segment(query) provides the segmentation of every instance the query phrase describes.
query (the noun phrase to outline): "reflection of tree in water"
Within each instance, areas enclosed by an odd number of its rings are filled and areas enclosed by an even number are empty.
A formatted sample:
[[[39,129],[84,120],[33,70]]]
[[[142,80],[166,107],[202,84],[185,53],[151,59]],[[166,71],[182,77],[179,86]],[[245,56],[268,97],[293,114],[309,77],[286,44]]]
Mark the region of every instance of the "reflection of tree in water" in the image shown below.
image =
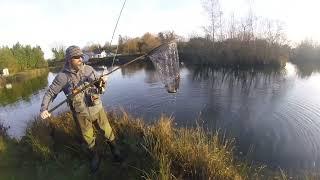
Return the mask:
[[[286,95],[291,86],[291,82],[285,78],[286,71],[281,69],[232,69],[209,67],[194,67],[190,69],[193,73],[191,77],[195,83],[202,85],[200,94],[205,94],[206,99],[204,107],[201,113],[201,118],[208,129],[220,129],[223,133],[226,132],[229,136],[236,137],[237,143],[238,151],[245,154],[250,151],[250,155],[251,159],[261,161],[270,165],[283,165],[294,166],[293,163],[297,163],[298,158],[306,158],[306,156],[302,156],[300,151],[301,149],[295,151],[290,149],[291,145],[286,143],[292,142],[286,138],[295,132],[288,131],[287,122],[288,119],[282,119],[279,117],[275,117],[275,113],[282,115],[286,112],[279,112],[287,100]],[[292,154],[300,155],[292,160]]]
[[[258,68],[226,68],[207,66],[197,66],[192,68],[193,70],[193,80],[198,81],[209,80],[212,87],[219,86],[228,86],[228,89],[232,89],[236,86],[242,87],[238,90],[248,95],[251,89],[256,88],[264,88],[268,87],[271,83],[280,81],[284,76],[286,72],[284,69],[278,68],[262,68],[264,69]]]
[[[233,119],[250,120],[252,115],[257,110],[262,110],[258,108],[270,108],[269,106],[263,107],[268,103],[276,100],[285,92],[287,84],[284,77],[286,71],[281,69],[276,69],[272,68],[268,69],[258,69],[254,68],[246,69],[220,68],[207,66],[203,67],[196,67],[188,68],[193,72],[192,77],[193,81],[200,83],[203,82],[207,86],[201,91],[207,91],[206,93],[208,97],[206,107],[204,108],[202,113],[206,118],[215,120],[220,119],[226,119],[222,123],[226,123],[226,121]],[[219,126],[216,121],[212,126]],[[256,106],[252,106],[252,104],[256,104]],[[222,126],[228,126],[227,124]]]
[[[121,67],[121,72],[123,76],[129,76],[129,77],[138,72],[139,71],[143,70],[150,71],[154,71],[155,69],[151,61],[147,59],[146,58],[143,62],[142,60],[134,62],[130,64],[129,65],[122,68]]]
[[[145,82],[149,84],[155,83],[160,81],[159,77],[156,71],[154,66],[151,61],[147,59],[147,60],[140,62],[142,61],[135,62],[125,67],[121,68],[121,72],[123,76],[131,77],[135,74],[141,71],[144,71],[146,74],[145,79],[146,77]]]
[[[18,82],[14,82],[12,83],[12,87],[11,89],[1,88],[0,91],[0,105],[2,106],[17,102],[17,101],[21,99],[27,101],[29,101],[30,96],[34,94],[38,91],[46,87],[48,83],[47,79],[48,73],[48,72],[45,73],[38,77],[26,80],[27,81]]]
[[[319,73],[320,71],[320,62],[306,62],[304,63],[295,63],[297,71],[297,75],[302,78],[306,78],[310,77],[313,73]]]

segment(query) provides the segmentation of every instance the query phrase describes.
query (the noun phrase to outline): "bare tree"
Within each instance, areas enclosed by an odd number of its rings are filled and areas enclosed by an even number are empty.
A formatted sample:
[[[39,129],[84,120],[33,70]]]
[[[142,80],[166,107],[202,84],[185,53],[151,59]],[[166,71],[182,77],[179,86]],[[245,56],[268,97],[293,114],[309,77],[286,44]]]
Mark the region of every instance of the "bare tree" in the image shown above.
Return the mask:
[[[158,35],[159,40],[160,38],[161,43],[169,42],[170,41],[177,39],[178,37],[175,33],[174,31],[166,31],[162,32],[159,32]]]
[[[223,27],[222,21],[223,23],[222,19],[223,13],[220,8],[219,13],[219,24],[220,34],[220,38],[219,36],[220,41],[223,41],[224,40]]]
[[[248,0],[249,7],[247,20],[246,24],[247,22],[249,40],[251,40],[254,36],[254,26],[256,18],[252,7],[254,3],[254,0]]]
[[[284,31],[284,23],[280,21],[275,20],[271,20],[267,19],[263,21],[265,21],[265,25],[264,30],[265,37],[270,44],[283,44],[287,43],[287,40]]]
[[[205,29],[208,34],[210,34],[213,45],[214,48],[215,38],[215,36],[216,28],[220,25],[218,24],[219,20],[218,18],[221,17],[222,13],[220,10],[220,4],[219,0],[202,0],[202,3],[203,7],[207,14],[209,19],[209,27],[208,25]]]
[[[228,37],[229,36],[228,38],[233,39],[236,37],[236,23],[234,15],[234,13],[232,13],[230,20],[229,29],[229,33]]]

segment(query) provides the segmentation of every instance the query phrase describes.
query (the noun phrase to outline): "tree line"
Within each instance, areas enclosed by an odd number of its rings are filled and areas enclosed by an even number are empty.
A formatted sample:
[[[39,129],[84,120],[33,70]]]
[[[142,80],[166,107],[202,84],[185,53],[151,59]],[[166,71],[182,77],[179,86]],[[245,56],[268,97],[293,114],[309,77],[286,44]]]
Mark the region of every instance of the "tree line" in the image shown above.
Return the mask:
[[[207,13],[208,17],[208,24],[204,25],[203,28],[205,35],[194,35],[187,40],[175,34],[173,31],[161,32],[157,34],[146,33],[140,37],[135,37],[119,36],[118,45],[111,45],[107,41],[103,46],[99,44],[93,44],[84,48],[87,51],[99,52],[103,51],[121,54],[138,54],[145,53],[164,42],[176,39],[178,43],[179,53],[182,61],[193,64],[206,64],[231,66],[248,65],[267,65],[284,66],[290,57],[291,48],[283,30],[283,25],[280,21],[276,21],[262,18],[257,18],[254,14],[252,8],[249,8],[247,17],[236,19],[234,15],[226,17],[222,11],[218,0],[203,0],[204,9]]]
[[[108,53],[109,52],[120,54],[128,55],[135,54],[140,54],[149,52],[153,48],[158,46],[163,43],[174,39],[178,37],[177,36],[174,32],[175,31],[167,31],[163,32],[159,32],[157,35],[147,32],[140,37],[133,37],[123,36],[119,35],[118,41],[118,45],[112,45],[111,46],[109,42],[107,42],[103,45],[93,43],[93,44],[85,46],[83,49],[86,52],[91,52],[98,53],[104,50]]]
[[[223,13],[219,0],[202,0],[203,8],[207,14],[208,19],[207,23],[203,27],[205,35],[201,36],[194,35],[189,41],[180,43],[180,51],[184,60],[194,64],[216,64],[229,66],[248,65],[269,65],[284,66],[289,59],[290,52],[290,48],[283,29],[283,24],[279,21],[256,17],[250,3],[248,7],[248,12],[246,16],[236,19],[234,13],[229,16]]]
[[[290,61],[297,66],[297,74],[301,77],[308,77],[313,74],[312,73],[316,72],[320,72],[320,45],[309,39],[310,40],[305,40],[300,43],[294,48],[291,50],[290,57]]]
[[[262,33],[264,36],[253,33],[247,32],[243,30],[235,28],[229,31],[229,35],[224,36],[226,39],[218,38],[214,41],[211,35],[207,34],[203,37],[195,35],[188,40],[186,40],[172,32],[174,31],[161,32],[157,34],[145,33],[144,36],[131,38],[126,36],[120,36],[119,39],[118,45],[111,45],[107,42],[105,45],[95,44],[87,45],[82,49],[86,52],[90,52],[99,53],[103,51],[126,55],[140,54],[149,52],[152,49],[165,42],[176,40],[178,43],[179,54],[181,59],[180,60],[190,64],[211,65],[222,65],[226,66],[243,65],[261,65],[284,66],[287,61],[291,61],[295,63],[302,63],[320,61],[320,47],[311,41],[306,40],[302,42],[296,47],[292,48],[284,38],[282,34],[280,25],[276,22],[268,21],[268,33]],[[56,60],[63,60],[64,58],[65,49],[61,46],[61,47],[51,49]]]
[[[282,67],[289,61],[295,62],[319,60],[320,48],[308,41],[304,41],[295,48],[291,47],[284,31],[284,25],[281,21],[268,19],[256,16],[253,8],[252,1],[248,1],[248,10],[245,16],[236,18],[235,14],[225,14],[222,10],[219,0],[202,0],[203,8],[207,14],[208,21],[203,27],[204,35],[192,35],[189,39],[185,39],[177,35],[172,31],[161,32],[157,34],[146,33],[140,37],[119,36],[117,45],[111,45],[108,41],[104,45],[96,44],[87,45],[83,49],[87,52],[101,53],[104,49],[107,53],[123,54],[126,55],[146,53],[162,43],[175,39],[178,43],[180,60],[190,64],[211,65],[236,66],[243,65],[269,65]],[[52,49],[57,59],[63,56],[63,50],[59,49]]]
[[[298,65],[302,64],[306,64],[308,63],[320,65],[320,45],[309,39],[307,39],[298,44],[291,52],[291,61],[296,64]]]
[[[181,37],[177,35],[172,31],[165,32],[161,32],[157,34],[145,33],[144,36],[131,38],[126,36],[120,36],[118,45],[110,45],[109,43],[105,43],[105,45],[95,44],[87,45],[82,49],[86,52],[90,52],[99,53],[103,51],[126,55],[146,53],[162,43],[170,41],[175,39],[178,43],[179,54],[182,61],[193,64],[222,65],[269,65],[282,66],[289,60],[295,63],[304,62],[317,61],[320,56],[320,47],[310,41],[303,41],[295,48],[290,47],[288,44],[281,41],[279,35],[271,36],[272,33],[270,29],[269,37],[258,37],[255,35],[247,35],[243,32],[237,32],[231,33],[234,37],[221,40],[222,39],[217,39],[214,43],[209,34],[203,37],[199,36],[192,36],[189,40],[185,40]],[[65,51],[61,45],[61,47],[51,49],[56,59],[63,60]],[[271,28],[271,21],[268,26]]]
[[[47,67],[47,63],[44,59],[44,54],[40,47],[40,46],[31,47],[30,45],[22,45],[19,43],[14,44],[11,48],[7,46],[0,47],[0,67],[3,68],[8,68],[11,74],[12,73],[13,73],[29,69],[39,68],[43,67]]]
[[[127,36],[119,36],[117,45],[112,45],[108,42],[107,42],[103,45],[96,43],[89,44],[83,47],[82,50],[86,53],[96,53],[94,54],[101,53],[103,50],[107,53],[120,54],[127,55],[147,53],[147,52],[165,42],[167,42],[177,38],[178,36],[173,32],[175,31],[167,31],[163,32],[159,32],[159,33],[155,35],[148,32],[143,35],[140,37],[136,37],[132,38]],[[63,46],[57,46],[59,47],[53,48],[51,50],[53,54],[53,59],[49,60],[53,62],[58,61],[63,61],[65,56],[65,47]]]

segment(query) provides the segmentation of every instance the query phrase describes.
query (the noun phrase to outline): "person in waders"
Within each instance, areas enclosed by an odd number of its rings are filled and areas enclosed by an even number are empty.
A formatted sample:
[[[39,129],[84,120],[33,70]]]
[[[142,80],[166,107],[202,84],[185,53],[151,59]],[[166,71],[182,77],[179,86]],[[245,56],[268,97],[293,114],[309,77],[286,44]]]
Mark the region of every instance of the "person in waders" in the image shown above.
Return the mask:
[[[115,144],[115,136],[107,118],[107,117],[100,98],[100,94],[104,92],[106,84],[104,79],[100,77],[92,67],[88,65],[86,65],[82,62],[83,54],[82,50],[77,46],[71,46],[66,49],[65,60],[65,66],[58,74],[50,85],[43,98],[40,111],[40,118],[45,119],[51,116],[48,110],[49,105],[62,90],[66,96],[76,92],[84,86],[98,79],[97,83],[74,96],[74,98],[70,99],[68,103],[75,121],[80,129],[81,135],[90,153],[91,159],[90,168],[92,173],[98,170],[100,162],[100,157],[96,147],[93,124],[97,125],[99,129],[103,131],[105,139],[110,148],[113,155],[114,161],[121,162],[122,160],[120,153]]]

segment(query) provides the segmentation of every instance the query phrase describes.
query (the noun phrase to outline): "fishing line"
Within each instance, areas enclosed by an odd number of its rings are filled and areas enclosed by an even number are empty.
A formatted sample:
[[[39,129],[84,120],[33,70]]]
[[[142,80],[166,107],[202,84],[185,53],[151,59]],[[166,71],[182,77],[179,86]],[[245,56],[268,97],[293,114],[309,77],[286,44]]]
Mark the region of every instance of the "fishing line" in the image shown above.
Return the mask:
[[[125,0],[120,11],[118,18],[116,22],[116,24],[113,31],[112,37],[110,43],[110,49],[112,45],[112,42],[114,38],[115,33],[118,26],[119,21],[121,16],[127,0]],[[119,42],[117,45],[116,51],[113,58],[112,63],[111,70],[113,69],[113,65],[114,65],[115,58],[118,52],[118,50]],[[101,74],[104,74],[104,70],[103,73]]]

